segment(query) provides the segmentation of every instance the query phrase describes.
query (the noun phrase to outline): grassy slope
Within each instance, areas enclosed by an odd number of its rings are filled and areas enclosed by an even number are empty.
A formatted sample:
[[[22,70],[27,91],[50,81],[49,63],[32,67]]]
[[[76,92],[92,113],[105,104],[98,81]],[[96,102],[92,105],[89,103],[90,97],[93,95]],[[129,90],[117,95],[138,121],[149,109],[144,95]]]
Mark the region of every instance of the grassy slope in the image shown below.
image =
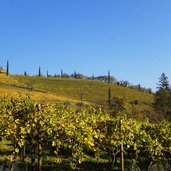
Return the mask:
[[[50,92],[46,92],[38,89],[37,90],[33,90],[29,87],[31,86],[24,83],[25,82],[20,82],[12,76],[8,76],[8,78],[6,75],[0,74],[0,97],[14,97],[21,96],[30,95],[32,99],[39,101],[46,101],[50,102],[59,101],[65,101],[74,102],[74,103],[78,102],[77,100],[68,98],[66,97],[61,96],[57,96],[56,94]],[[30,78],[29,76],[28,79]]]
[[[42,77],[35,77],[16,75],[10,76],[0,75],[0,96],[12,96],[30,94],[33,99],[43,101],[60,101],[79,102],[82,95],[82,100],[88,103],[99,103],[107,100],[108,96],[108,89],[110,85],[112,96],[116,96],[125,99],[126,102],[130,102],[136,100],[147,103],[153,103],[153,96],[147,93],[144,93],[112,84],[109,84],[98,81],[73,79],[60,78],[48,77],[50,78]]]
[[[19,83],[28,87],[32,86],[33,90],[45,92],[54,94],[58,96],[61,96],[73,99],[80,100],[82,94],[83,101],[87,101],[92,102],[96,102],[100,100],[107,100],[109,84],[98,81],[87,80],[71,79],[61,78],[57,78],[51,77],[53,78],[39,77],[35,77],[21,76],[15,75],[17,76],[12,76],[12,79],[17,81]],[[136,100],[138,100],[142,102],[146,102],[151,103],[153,100],[153,96],[147,93],[144,93],[119,86],[110,84],[112,96],[115,96],[123,98],[128,102]]]

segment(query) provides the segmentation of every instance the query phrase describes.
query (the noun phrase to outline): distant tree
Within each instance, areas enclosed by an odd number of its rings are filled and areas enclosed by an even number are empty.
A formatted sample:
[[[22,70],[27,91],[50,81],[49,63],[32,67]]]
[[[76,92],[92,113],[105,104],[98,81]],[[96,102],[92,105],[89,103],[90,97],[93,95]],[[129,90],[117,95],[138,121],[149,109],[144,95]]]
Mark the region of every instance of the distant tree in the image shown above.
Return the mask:
[[[42,76],[41,69],[40,65],[39,68],[38,76],[41,77]]]
[[[140,84],[136,85],[131,85],[130,88],[136,90],[141,91],[145,91],[145,88],[142,88]]]
[[[47,77],[49,77],[49,74],[47,69]]]
[[[169,88],[169,83],[168,78],[165,73],[162,73],[159,79],[159,81],[157,85],[157,89],[160,90],[168,90]]]
[[[52,76],[60,78],[62,76],[58,74],[55,74]],[[48,75],[51,76],[53,75]]]
[[[63,75],[63,70],[61,68],[61,78],[62,78],[64,74]]]
[[[103,75],[95,77],[96,80],[101,80],[99,81],[107,82],[108,84],[109,80],[109,76],[107,75]],[[116,78],[115,78],[112,76],[110,76],[110,83],[116,83],[117,82]]]
[[[67,73],[63,73],[63,78],[69,78],[70,77]]]
[[[25,70],[24,72],[24,76],[27,76],[27,72]]]
[[[90,77],[88,78],[89,77],[82,75],[84,74],[73,72],[75,73],[70,75],[71,78],[84,79],[92,79]]]
[[[127,81],[121,80],[119,83],[119,85],[126,87],[130,86],[130,83]]]
[[[139,84],[136,86],[138,87],[138,91],[141,91],[141,85]]]
[[[77,74],[75,70],[74,71],[74,78],[77,78]]]
[[[3,68],[4,67],[0,66],[0,70],[3,70]]]
[[[6,73],[7,77],[9,74],[9,61],[7,59],[7,64]]]
[[[157,112],[158,111],[160,113],[166,114],[169,115],[171,114],[171,90],[170,90],[164,89],[166,90],[161,90],[157,91],[155,95],[155,99],[154,106]]]
[[[159,79],[159,82],[157,83],[158,89],[156,93],[155,92],[155,97],[154,108],[155,108],[157,112],[164,114],[170,118],[171,118],[171,90],[169,88],[169,84],[168,77],[163,73],[162,73]]]
[[[92,80],[96,79],[95,78],[93,73],[92,76]]]
[[[147,91],[149,94],[152,94],[152,89],[150,88],[148,88]]]
[[[112,82],[110,80],[111,77],[110,76],[110,69],[108,72],[108,83]]]
[[[84,74],[78,73],[76,74],[76,78],[81,79],[85,79],[87,77],[83,75]]]

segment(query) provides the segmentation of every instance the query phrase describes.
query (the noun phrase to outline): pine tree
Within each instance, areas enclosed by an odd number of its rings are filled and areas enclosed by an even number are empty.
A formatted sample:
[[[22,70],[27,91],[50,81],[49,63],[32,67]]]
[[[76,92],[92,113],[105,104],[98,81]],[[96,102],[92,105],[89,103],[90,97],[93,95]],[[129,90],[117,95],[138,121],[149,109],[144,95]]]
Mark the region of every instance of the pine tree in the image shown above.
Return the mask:
[[[168,78],[165,73],[162,73],[159,79],[159,81],[157,85],[158,87],[157,86],[158,91],[155,94],[155,98],[154,107],[159,113],[166,114],[170,117],[171,115],[171,90],[169,88],[169,83]]]
[[[9,74],[9,61],[7,59],[7,64],[6,73],[7,77]]]
[[[162,73],[159,79],[159,82],[157,84],[157,89],[160,90],[168,90],[169,88],[169,83],[168,78],[165,73]]]
[[[157,112],[158,111],[160,113],[166,114],[169,115],[171,114],[171,90],[161,90],[157,91],[155,95],[155,99],[154,106]]]

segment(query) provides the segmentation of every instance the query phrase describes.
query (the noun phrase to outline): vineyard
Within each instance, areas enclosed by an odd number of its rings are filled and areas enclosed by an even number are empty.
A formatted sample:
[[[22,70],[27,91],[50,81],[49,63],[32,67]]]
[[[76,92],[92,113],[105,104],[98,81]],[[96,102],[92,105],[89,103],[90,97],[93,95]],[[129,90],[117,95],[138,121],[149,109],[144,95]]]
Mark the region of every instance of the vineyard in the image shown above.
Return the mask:
[[[170,65],[171,61],[171,21],[171,0],[162,1],[124,0],[44,0],[0,0],[0,103],[0,171],[171,171],[171,77]]]
[[[21,84],[21,83],[27,86],[28,87],[32,87],[33,90],[38,90],[44,92],[52,93],[61,96],[66,97],[77,100],[80,100],[82,95],[82,100],[85,101],[92,103],[99,103],[102,101],[106,101],[108,98],[108,92],[109,84],[100,81],[94,80],[71,79],[66,78],[50,77],[38,77],[30,76],[14,75],[10,77],[15,80]],[[124,98],[127,102],[137,100],[148,103],[152,103],[153,101],[153,97],[151,94],[138,91],[127,88],[120,86],[115,85],[117,84],[110,84],[110,85],[113,96],[118,96],[116,97]]]
[[[133,170],[139,169],[146,171],[152,171],[155,167],[159,170],[169,170],[171,165],[171,124],[167,121],[157,124],[151,123],[146,119],[140,121],[127,117],[124,113],[120,113],[115,116],[109,114],[97,107],[74,106],[55,104],[42,104],[31,100],[30,97],[20,97],[16,98],[2,98],[0,104],[0,127],[1,143],[0,147],[1,157],[1,166],[2,170],[8,169],[9,170],[15,170],[16,167],[21,165],[24,170],[81,170],[88,168],[88,170],[122,170],[128,170],[132,161],[134,162],[131,166]]]
[[[30,80],[30,84],[26,84],[23,82],[18,81],[17,79],[13,78],[13,76],[0,75],[0,97],[16,97],[19,95],[25,97],[26,95],[30,95],[32,99],[33,99],[40,102],[67,102],[78,103],[79,101],[75,99],[70,98],[63,96],[61,96],[52,92],[47,92],[49,91],[42,90],[38,88],[33,88],[33,86]],[[29,77],[28,78],[29,80]]]
[[[40,77],[32,76],[12,75],[8,76],[4,75],[0,75],[0,97],[16,97],[19,95],[25,98],[25,95],[29,95],[34,100],[45,103],[65,103],[76,104],[81,102],[87,105],[100,106],[105,106],[107,105],[109,94],[108,96],[109,86],[111,91],[111,98],[116,97],[124,101],[126,110],[130,111],[134,110],[138,115],[144,113],[144,111],[153,111],[151,105],[154,100],[153,94],[142,92],[128,88],[116,85],[117,84],[110,84],[95,80],[89,80],[73,79],[53,77]],[[135,101],[138,102],[137,105],[131,106]],[[147,114],[151,112],[146,112],[145,117]]]

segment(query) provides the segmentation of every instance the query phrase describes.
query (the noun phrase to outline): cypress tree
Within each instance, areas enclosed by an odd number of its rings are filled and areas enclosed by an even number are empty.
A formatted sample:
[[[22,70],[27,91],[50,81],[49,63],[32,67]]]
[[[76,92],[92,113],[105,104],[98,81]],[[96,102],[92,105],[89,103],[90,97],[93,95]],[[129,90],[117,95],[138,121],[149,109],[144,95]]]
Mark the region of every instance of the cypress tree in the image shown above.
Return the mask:
[[[92,74],[92,80],[96,79],[94,78],[94,74]]]
[[[41,77],[41,67],[39,65],[39,71],[38,76]]]
[[[74,78],[77,78],[77,75],[75,69],[74,72]]]
[[[108,72],[108,83],[110,83],[111,82],[110,77],[110,69]]]
[[[49,74],[47,69],[47,77],[49,77]]]
[[[61,68],[61,79],[63,76],[63,70]]]
[[[9,61],[7,59],[7,64],[6,73],[7,77],[9,74]]]
[[[24,72],[24,76],[27,76],[27,72],[25,70]]]

